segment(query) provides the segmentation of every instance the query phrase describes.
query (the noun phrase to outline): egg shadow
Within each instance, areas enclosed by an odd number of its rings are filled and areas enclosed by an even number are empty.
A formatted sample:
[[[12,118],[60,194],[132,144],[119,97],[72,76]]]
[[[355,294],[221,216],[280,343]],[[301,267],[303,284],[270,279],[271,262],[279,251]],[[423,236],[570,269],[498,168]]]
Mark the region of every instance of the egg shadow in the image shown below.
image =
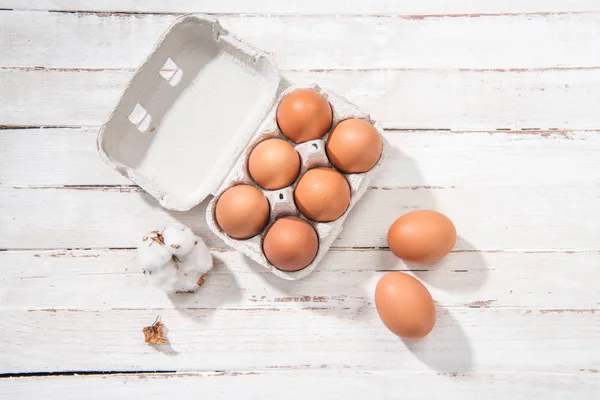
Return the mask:
[[[409,263],[405,265],[419,278],[436,288],[448,291],[469,293],[476,290],[483,286],[487,278],[489,268],[486,263],[481,252],[477,251],[470,242],[460,236],[457,241],[457,246],[464,250],[459,250],[451,253],[443,259],[435,263],[424,265]]]
[[[437,203],[433,193],[442,189],[427,186],[417,165],[413,159],[399,149],[406,137],[404,132],[386,132],[387,142],[386,157],[382,164],[381,168],[370,183],[369,189],[357,203],[344,224],[344,229],[334,245],[354,247],[388,249],[387,234],[390,227],[396,219],[412,211],[423,209],[437,209]]]
[[[429,335],[423,339],[417,340],[410,340],[402,339],[408,349],[420,360],[429,367],[438,372],[451,374],[468,372],[472,368],[473,359],[472,350],[469,342],[462,328],[447,308],[441,306],[436,304],[437,312],[437,319],[435,327]]]

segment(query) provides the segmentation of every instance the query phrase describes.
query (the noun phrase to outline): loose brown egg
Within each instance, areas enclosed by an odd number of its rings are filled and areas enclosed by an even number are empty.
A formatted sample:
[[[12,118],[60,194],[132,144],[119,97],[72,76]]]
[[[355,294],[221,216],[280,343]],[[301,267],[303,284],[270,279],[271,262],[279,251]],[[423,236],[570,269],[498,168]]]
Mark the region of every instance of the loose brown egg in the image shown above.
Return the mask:
[[[263,246],[263,252],[270,263],[280,270],[291,272],[301,270],[310,264],[314,259],[317,253],[319,244],[317,234],[314,228],[306,221],[297,217],[290,216],[278,219],[268,230],[264,237]]]
[[[344,173],[362,173],[368,171],[377,163],[381,156],[383,144],[380,136],[378,132],[372,124],[362,119],[348,119],[341,122],[335,126],[328,138],[326,148],[326,152],[329,159],[333,166]]]
[[[417,279],[407,274],[400,272],[391,272],[383,276],[379,281],[375,290],[375,304],[381,320],[388,329],[399,337],[407,339],[421,339],[430,333],[436,323],[436,311],[433,299],[426,287]]]
[[[292,145],[288,142],[281,139],[274,138],[268,139],[258,144],[251,152],[248,163],[248,170],[253,180],[260,186],[269,190],[274,190],[283,188],[290,185],[298,176],[300,169],[300,157]]]
[[[345,212],[349,205],[351,192],[350,187],[346,179],[338,172],[330,168],[316,168],[310,170],[303,175],[298,182],[294,193],[294,197],[297,208],[302,214],[311,220],[319,222],[329,222],[337,219]]]
[[[319,93],[311,89],[299,89],[291,92],[283,97],[277,109],[276,117],[279,128],[285,136],[295,143],[301,143],[312,140],[319,139],[327,133],[331,126],[333,116],[331,106],[325,97]]]
[[[218,226],[228,235],[236,239],[247,239],[256,235],[262,231],[268,222],[269,218],[269,204],[267,199],[259,189],[249,185],[237,185],[226,190],[220,197],[216,205],[215,216]]]
[[[445,256],[452,250],[456,243],[457,232],[454,225],[450,219],[444,215],[436,211],[430,210],[420,210],[408,213],[400,217],[393,223],[389,229],[387,237],[388,245],[391,251],[398,257],[409,262],[421,264],[433,263],[441,259]]]

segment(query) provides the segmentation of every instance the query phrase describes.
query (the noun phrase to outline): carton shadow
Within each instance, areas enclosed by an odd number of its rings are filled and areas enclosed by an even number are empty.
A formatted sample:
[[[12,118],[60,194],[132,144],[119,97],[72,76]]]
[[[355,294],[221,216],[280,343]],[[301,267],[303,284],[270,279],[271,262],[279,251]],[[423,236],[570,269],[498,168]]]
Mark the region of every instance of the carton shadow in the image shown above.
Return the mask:
[[[179,211],[171,210],[161,207],[155,198],[143,190],[140,194],[141,199],[153,209],[167,214],[173,219],[177,221],[171,223],[167,222],[166,225],[157,225],[152,228],[157,229],[164,228],[168,226],[175,226],[179,224],[190,228],[194,233],[202,238],[209,247],[224,247],[224,243],[215,235],[211,231],[208,226],[205,213],[211,198],[210,196],[204,200],[198,205],[187,211]]]
[[[276,96],[280,96],[285,90],[291,86],[292,86],[292,83],[284,77],[281,77],[280,83],[277,90],[276,95]]]
[[[470,344],[464,332],[458,323],[452,316],[448,309],[436,304],[437,312],[437,322],[432,332],[426,338],[419,340],[403,340],[407,348],[418,358],[429,367],[441,373],[445,373],[452,374],[466,372],[471,369],[473,356]]]
[[[358,319],[365,315],[365,310],[371,307],[369,299],[364,288],[360,284],[362,280],[348,287],[347,293],[342,296],[329,296],[325,287],[320,291],[315,291],[315,287],[322,287],[328,273],[326,266],[326,260],[330,257],[328,253],[316,270],[306,277],[293,281],[284,280],[272,274],[248,257],[244,256],[247,264],[253,272],[259,275],[264,284],[274,288],[283,294],[275,301],[280,301],[283,307],[305,310],[328,316],[334,316],[340,318]]]
[[[212,28],[207,25],[193,26],[188,24],[179,27],[167,35],[136,75],[125,90],[117,108],[115,115],[107,124],[104,140],[105,151],[122,164],[134,169],[140,165],[160,128],[162,120],[182,93],[193,84],[195,78],[220,52],[212,37]],[[135,122],[131,119],[136,110],[138,114]],[[191,37],[204,39],[194,41],[190,40]],[[180,42],[183,38],[183,49]]]

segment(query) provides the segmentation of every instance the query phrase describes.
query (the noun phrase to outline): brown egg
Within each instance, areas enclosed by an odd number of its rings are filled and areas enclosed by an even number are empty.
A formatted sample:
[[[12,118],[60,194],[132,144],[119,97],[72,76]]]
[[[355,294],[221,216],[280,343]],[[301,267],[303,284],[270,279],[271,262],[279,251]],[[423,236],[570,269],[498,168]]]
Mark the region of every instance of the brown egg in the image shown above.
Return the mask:
[[[420,210],[408,213],[400,217],[393,223],[389,229],[387,237],[388,245],[391,251],[398,257],[409,262],[423,264],[432,263],[441,259],[449,253],[455,245],[457,236],[455,226],[449,218],[439,212],[430,210]]]
[[[341,174],[333,169],[329,168],[316,168],[308,171],[301,177],[297,184],[294,194],[295,203],[299,211],[305,216],[311,220],[319,222],[329,222],[338,218],[345,212],[349,205],[351,192],[349,184]]]
[[[269,204],[267,199],[259,189],[249,185],[237,185],[226,190],[219,198],[216,207],[215,216],[218,226],[228,235],[236,239],[247,239],[256,235],[262,231],[268,222],[269,218]]]
[[[248,163],[248,169],[252,179],[260,186],[269,190],[274,190],[283,188],[290,185],[298,176],[300,169],[300,157],[292,145],[288,142],[281,139],[274,138],[268,139],[258,144],[251,152]]]
[[[362,119],[348,119],[341,122],[335,126],[328,138],[326,148],[327,156],[334,167],[345,173],[362,173],[371,169],[378,161],[382,152],[383,144],[380,136],[378,132],[372,124]]]
[[[331,126],[333,117],[331,106],[325,97],[319,93],[311,89],[298,89],[284,96],[277,109],[277,123],[283,134],[295,143],[301,143],[312,140],[319,139],[325,135]]]
[[[383,276],[379,281],[375,290],[375,302],[377,310],[382,321],[389,330],[401,338],[410,339],[421,339],[430,333],[436,323],[436,311],[433,299],[426,287],[414,277],[401,272],[391,272]]]
[[[319,244],[317,234],[314,228],[306,221],[297,217],[290,216],[278,219],[268,230],[264,237],[263,246],[263,252],[270,263],[280,270],[291,272],[301,270],[310,264],[314,259],[317,253]]]

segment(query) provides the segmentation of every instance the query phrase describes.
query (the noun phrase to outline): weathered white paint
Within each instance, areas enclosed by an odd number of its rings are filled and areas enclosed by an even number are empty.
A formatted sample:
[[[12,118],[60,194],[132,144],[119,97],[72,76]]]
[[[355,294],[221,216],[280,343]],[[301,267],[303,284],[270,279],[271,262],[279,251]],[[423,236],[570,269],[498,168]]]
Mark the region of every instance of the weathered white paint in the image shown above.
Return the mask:
[[[339,2],[314,0],[296,1],[260,0],[249,1],[241,0],[204,0],[200,2],[195,0],[145,0],[141,2],[133,0],[104,0],[100,2],[93,0],[3,0],[2,8],[41,10],[65,10],[142,12],[163,12],[167,13],[178,12],[240,13],[297,14],[309,15],[314,14],[375,14],[379,15],[416,14],[436,15],[441,14],[542,12],[593,11],[599,10],[598,4],[593,0],[527,0],[504,0],[500,2],[493,0],[455,0],[451,2],[443,0],[400,1],[378,0],[350,0]]]
[[[219,20],[223,27],[258,49],[272,53],[281,69],[339,69],[408,68],[431,69],[482,68],[486,69],[600,66],[600,47],[595,44],[600,34],[600,12],[580,13],[423,18],[343,16],[220,16]],[[0,23],[8,38],[0,43],[0,54],[11,54],[2,60],[2,66],[36,66],[62,68],[136,68],[150,52],[154,43],[176,17],[171,15],[112,15],[0,11]]]
[[[373,187],[458,186],[490,185],[507,186],[536,185],[595,185],[599,179],[599,174],[579,172],[599,170],[600,133],[596,131],[582,132],[560,131],[516,131],[510,132],[494,131],[472,132],[422,131],[386,131],[384,135],[391,148],[381,169],[372,182]],[[96,148],[97,128],[83,129],[49,128],[45,129],[11,129],[0,132],[0,185],[10,186],[113,185],[131,185],[131,181],[123,177],[100,160]]]
[[[274,51],[289,83],[319,83],[363,107],[388,128],[434,128],[493,132],[387,132],[395,151],[364,203],[320,268],[308,279],[290,283],[268,276],[237,252],[214,250],[220,264],[199,293],[171,300],[145,284],[129,250],[39,250],[43,248],[132,246],[145,229],[179,219],[206,235],[202,209],[181,215],[170,215],[132,188],[98,188],[94,186],[128,184],[99,163],[94,150],[95,129],[0,130],[0,246],[32,250],[0,251],[0,372],[83,370],[134,370],[229,371],[173,376],[142,375],[0,379],[0,398],[29,398],[43,393],[47,398],[151,398],[178,397],[235,398],[240,389],[250,398],[363,397],[441,398],[596,399],[600,390],[600,355],[597,283],[599,214],[597,132],[514,133],[493,133],[498,128],[600,129],[599,7],[596,0],[418,1],[213,1],[26,1],[4,0],[0,8],[174,12],[203,11],[222,13],[223,26],[261,48]],[[1,11],[0,24],[0,126],[97,126],[104,122],[130,75],[174,15],[75,14]],[[455,252],[438,265],[411,271],[429,287],[439,305],[439,324],[425,341],[403,343],[385,330],[376,316],[371,294],[378,277],[388,270],[407,270],[407,266],[384,250],[359,251],[346,246],[385,246],[384,233],[394,216],[416,207],[439,208],[454,219],[461,235],[457,248],[491,251]],[[170,329],[171,346],[162,352],[144,344],[140,330],[159,314]],[[91,185],[82,189],[12,189],[29,186]],[[223,249],[223,243],[213,239],[212,246]]]
[[[483,398],[491,400],[525,400],[554,398],[558,399],[591,400],[600,390],[600,377],[598,373],[585,371],[573,374],[538,373],[470,372],[458,375],[430,372],[413,372],[315,369],[300,369],[295,371],[283,370],[242,371],[172,374],[141,374],[106,376],[80,376],[10,379],[0,381],[0,386],[6,399],[26,399],[35,398],[43,391],[45,399],[80,400],[84,392],[86,399],[94,400],[142,398],[146,400],[162,400],[166,398],[193,399],[204,396],[214,399],[239,399],[243,389],[244,399],[274,399],[284,397],[290,400],[304,400],[308,398],[335,400],[359,399],[373,397],[378,399],[401,398],[406,400]]]
[[[454,221],[460,236],[456,249],[501,250],[597,250],[600,233],[600,199],[597,186],[587,185],[571,185],[567,190],[551,186],[528,185],[508,187],[492,185],[479,185],[438,189],[420,188],[370,189],[355,207],[333,247],[358,247],[387,246],[387,230],[395,219],[406,212],[418,209],[436,209],[446,214]],[[159,207],[153,198],[132,188],[49,188],[39,189],[0,187],[0,248],[75,248],[134,247],[145,232],[175,223],[183,223],[205,238],[209,246],[224,248],[222,241],[210,233],[205,218],[206,201],[188,212],[170,212]]]
[[[284,79],[295,84],[318,84],[343,96],[368,112],[386,128],[495,129],[551,128],[572,129],[600,129],[600,118],[596,112],[600,107],[600,68],[582,69],[555,69],[536,71],[393,70],[323,71],[283,71]],[[73,126],[96,126],[105,123],[133,71],[73,71],[73,70],[0,69],[0,125]]]
[[[179,371],[250,370],[269,368],[315,367],[407,370],[431,370],[454,373],[473,371],[538,372],[576,373],[583,369],[600,369],[600,328],[598,310],[543,310],[500,308],[449,308],[438,306],[436,327],[423,341],[403,341],[384,328],[373,306],[332,309],[305,309],[300,307],[276,309],[259,309],[203,308],[201,303],[198,308],[164,309],[32,310],[0,311],[1,353],[11,355],[2,359],[1,371],[122,370],[175,370]],[[158,314],[167,327],[171,345],[162,351],[144,343],[141,329],[154,321]]]
[[[216,266],[196,294],[186,294],[170,297],[148,283],[136,259],[134,250],[24,251],[0,252],[0,263],[3,267],[3,279],[0,283],[0,310],[44,309],[75,309],[94,310],[106,308],[158,308],[163,309],[196,307],[230,309],[273,309],[307,307],[319,309],[372,307],[374,288],[380,277],[388,271],[407,271],[422,280],[438,304],[447,307],[509,307],[555,309],[598,309],[600,276],[597,272],[600,261],[600,252],[573,253],[455,252],[434,266],[407,265],[385,250],[369,250],[335,249],[330,251],[319,266],[310,276],[295,282],[289,282],[273,276],[239,253],[232,251],[212,251]]]

